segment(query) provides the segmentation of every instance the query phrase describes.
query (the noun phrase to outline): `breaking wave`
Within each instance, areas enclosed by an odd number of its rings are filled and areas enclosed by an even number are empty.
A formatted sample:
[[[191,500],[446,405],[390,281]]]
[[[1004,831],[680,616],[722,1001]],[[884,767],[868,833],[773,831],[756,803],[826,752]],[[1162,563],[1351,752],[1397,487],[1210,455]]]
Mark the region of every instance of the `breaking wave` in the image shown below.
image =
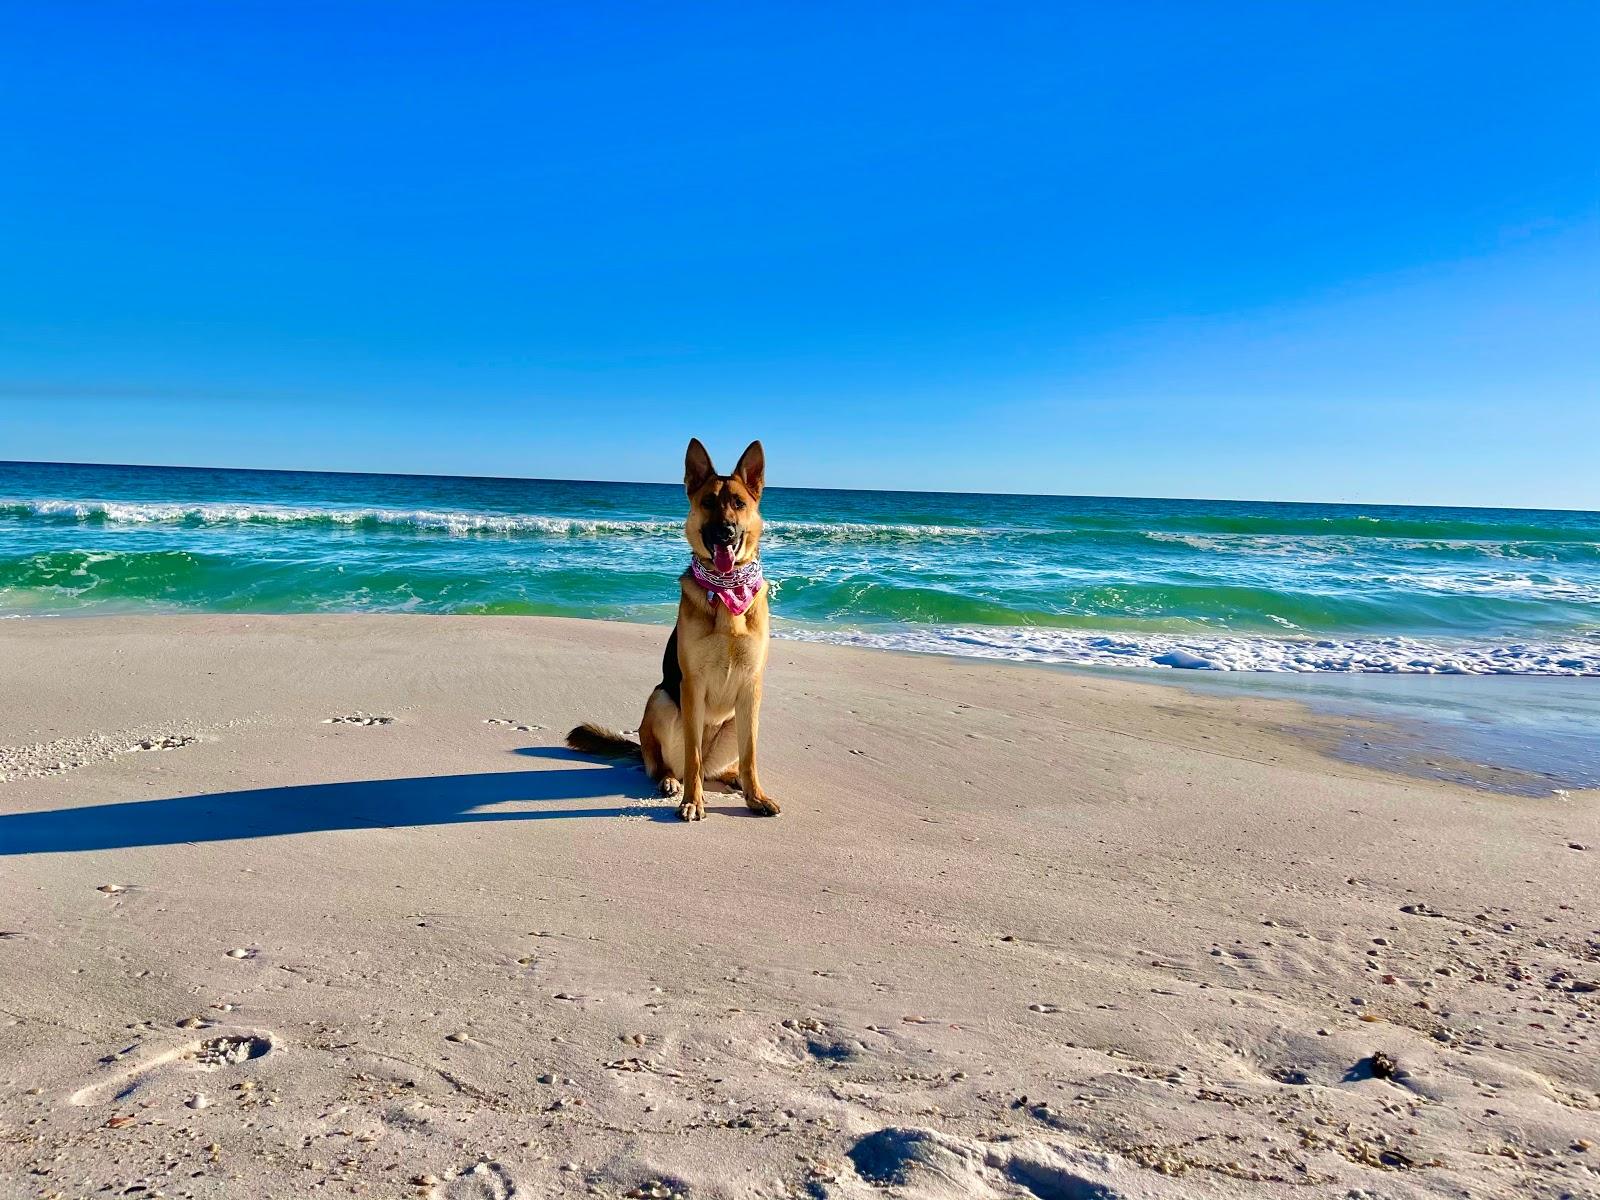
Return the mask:
[[[1058,545],[1063,553],[1093,548],[1151,552],[1248,553],[1258,555],[1309,555],[1334,558],[1369,552],[1468,560],[1489,558],[1557,562],[1600,562],[1600,532],[1574,525],[1548,524],[1501,525],[1487,522],[1367,517],[1254,517],[1189,514],[1134,521],[1109,514],[1088,515],[1049,527],[987,524],[950,518],[937,522],[769,520],[765,527],[771,545],[822,543],[850,544],[949,543],[975,545],[996,541]],[[94,527],[131,526],[282,528],[490,538],[643,538],[675,534],[683,525],[678,519],[561,515],[417,508],[303,506],[253,503],[193,503],[83,499],[0,498],[0,520]]]
[[[195,528],[211,526],[281,526],[448,534],[453,536],[486,535],[549,537],[647,537],[675,533],[682,529],[682,520],[591,517],[420,509],[363,508],[211,503],[196,504],[92,500],[0,499],[0,518],[31,519],[70,525],[164,525]],[[902,523],[787,521],[768,521],[767,534],[776,541],[884,541],[976,537],[992,531],[970,526]]]
[[[1228,636],[1190,637],[1144,634],[1112,634],[1036,629],[933,627],[889,630],[783,628],[778,635],[793,640],[955,656],[1053,664],[1259,672],[1581,676],[1600,676],[1600,638],[1592,637],[1559,642],[1435,641],[1398,637],[1315,639]]]

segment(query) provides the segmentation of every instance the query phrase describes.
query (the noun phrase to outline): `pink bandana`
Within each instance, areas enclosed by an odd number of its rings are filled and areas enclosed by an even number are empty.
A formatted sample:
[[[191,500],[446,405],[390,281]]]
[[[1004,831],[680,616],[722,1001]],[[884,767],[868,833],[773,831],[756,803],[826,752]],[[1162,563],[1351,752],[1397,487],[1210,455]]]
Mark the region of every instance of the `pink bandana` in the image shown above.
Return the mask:
[[[724,572],[703,564],[695,557],[691,562],[691,571],[695,579],[707,592],[708,603],[714,605],[719,599],[733,616],[741,615],[749,609],[764,584],[764,578],[758,558]]]

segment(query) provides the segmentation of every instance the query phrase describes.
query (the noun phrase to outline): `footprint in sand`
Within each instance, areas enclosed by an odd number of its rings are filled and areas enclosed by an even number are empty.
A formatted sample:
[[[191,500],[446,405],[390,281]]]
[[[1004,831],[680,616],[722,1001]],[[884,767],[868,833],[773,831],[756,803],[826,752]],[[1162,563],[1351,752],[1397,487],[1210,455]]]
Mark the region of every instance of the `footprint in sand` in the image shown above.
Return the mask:
[[[959,1196],[979,1200],[1097,1200],[1136,1196],[1144,1200],[1174,1200],[1194,1194],[1189,1183],[1171,1184],[1148,1177],[1153,1174],[1111,1153],[1027,1139],[998,1146],[913,1127],[891,1127],[864,1134],[845,1152],[858,1179],[876,1188],[894,1188],[897,1194],[921,1196]],[[857,1196],[859,1191],[822,1187],[813,1190],[829,1197]]]
[[[202,740],[196,735],[171,733],[129,735],[126,731],[106,734],[98,733],[63,738],[22,746],[0,746],[0,782],[15,779],[46,778],[130,753],[171,750],[196,745]]]
[[[517,1200],[528,1195],[519,1189],[510,1174],[497,1163],[481,1162],[437,1186],[431,1192],[432,1200]]]
[[[507,726],[521,732],[530,732],[544,730],[545,726],[509,718],[484,718],[483,723],[488,725]]]
[[[396,717],[385,715],[359,713],[337,716],[325,719],[322,723],[329,724],[350,724],[362,726],[381,726],[395,723]]]
[[[170,750],[187,747],[198,743],[199,738],[191,735],[159,735],[143,738],[126,748],[125,752],[129,753]]]
[[[68,1103],[79,1107],[123,1100],[168,1070],[191,1072],[212,1072],[263,1057],[280,1049],[280,1045],[271,1033],[257,1031],[234,1031],[187,1043],[125,1068],[81,1088],[68,1097]],[[122,1056],[114,1055],[110,1061],[116,1062]]]

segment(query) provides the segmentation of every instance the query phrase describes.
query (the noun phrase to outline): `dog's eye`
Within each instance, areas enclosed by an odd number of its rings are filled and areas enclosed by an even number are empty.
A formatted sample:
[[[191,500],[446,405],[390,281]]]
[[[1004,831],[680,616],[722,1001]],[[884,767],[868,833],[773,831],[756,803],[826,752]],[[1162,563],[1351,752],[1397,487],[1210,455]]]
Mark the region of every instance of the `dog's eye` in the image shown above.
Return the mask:
[[[735,498],[733,502],[733,507],[736,509],[741,510],[745,508],[745,503],[743,500]]]

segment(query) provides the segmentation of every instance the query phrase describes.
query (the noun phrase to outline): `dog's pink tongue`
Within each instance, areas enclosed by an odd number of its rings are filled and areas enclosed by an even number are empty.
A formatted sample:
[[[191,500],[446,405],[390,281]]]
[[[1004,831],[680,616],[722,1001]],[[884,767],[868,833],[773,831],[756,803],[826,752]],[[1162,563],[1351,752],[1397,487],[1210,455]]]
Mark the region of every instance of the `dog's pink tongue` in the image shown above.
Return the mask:
[[[726,573],[732,570],[734,563],[733,551],[731,546],[716,546],[713,551],[713,566],[720,573]]]

